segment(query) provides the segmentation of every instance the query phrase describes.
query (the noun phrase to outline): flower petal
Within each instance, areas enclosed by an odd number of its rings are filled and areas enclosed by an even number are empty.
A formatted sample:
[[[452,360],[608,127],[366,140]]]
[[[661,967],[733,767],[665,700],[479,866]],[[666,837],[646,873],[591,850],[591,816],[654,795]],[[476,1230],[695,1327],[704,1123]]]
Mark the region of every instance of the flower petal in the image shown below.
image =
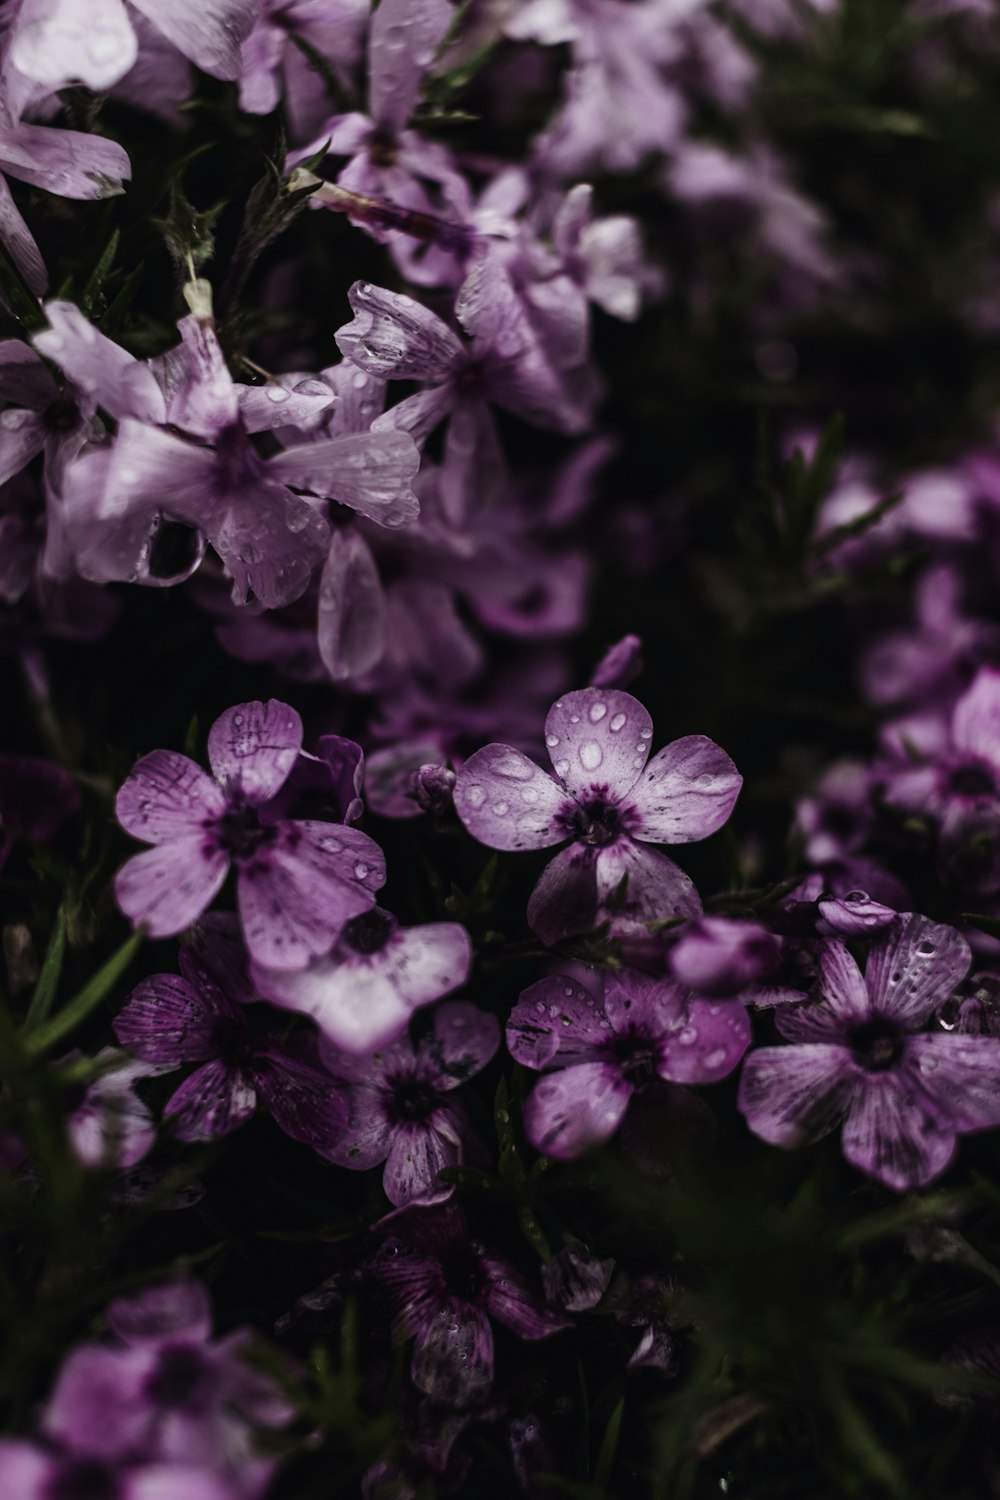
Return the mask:
[[[544,1154],[563,1159],[573,1159],[609,1139],[618,1128],[633,1091],[614,1065],[602,1062],[588,1062],[545,1076],[537,1083],[524,1108],[524,1129],[533,1146]]]
[[[285,1134],[326,1155],[342,1134],[348,1115],[348,1107],[343,1088],[324,1070],[294,1056],[279,1045],[257,1048],[250,1068],[260,1099]]]
[[[413,299],[358,280],[347,294],[355,317],[351,323],[343,326],[334,336],[343,356],[369,374],[384,379],[412,379],[435,383],[446,379],[463,357],[463,346],[457,335],[434,313]],[[390,0],[395,7],[399,9],[399,0]],[[405,8],[412,0],[401,0]]]
[[[706,736],[694,735],[676,740],[657,753],[630,794],[629,800],[640,817],[640,825],[629,830],[635,838],[672,844],[700,841],[717,831],[729,817],[742,785],[742,779],[729,756]]]
[[[548,1337],[572,1325],[573,1320],[561,1312],[547,1307],[522,1277],[509,1263],[486,1253],[482,1258],[482,1265],[489,1279],[486,1303],[490,1314],[515,1332],[520,1338],[533,1341]]]
[[[952,721],[952,738],[956,749],[982,757],[993,766],[1000,769],[1000,671],[993,667],[981,667],[972,684],[959,700],[955,708]]]
[[[386,646],[386,602],[376,563],[365,540],[353,529],[338,528],[333,531],[329,553],[320,578],[317,624],[317,641],[321,660],[335,682],[360,676],[377,665],[384,655]]]
[[[810,1143],[829,1133],[841,1117],[849,1099],[851,1070],[850,1055],[844,1047],[815,1043],[795,1046],[755,1049],[744,1064],[739,1086],[738,1105],[753,1132],[773,1145],[790,1148]]]
[[[120,869],[115,879],[115,890],[120,909],[136,926],[146,922],[151,937],[173,936],[181,932],[202,914],[222,887],[229,867],[229,860],[223,852],[207,844],[203,834],[178,839],[134,856]]]
[[[867,986],[859,968],[845,946],[837,940],[824,943],[819,955],[817,985],[819,1000],[781,1010],[776,1019],[778,1028],[785,1037],[795,1042],[824,1041],[841,1043],[847,1029],[868,1019],[872,1009]]]
[[[163,0],[133,0],[134,4],[175,47],[199,68],[217,78],[231,80],[239,78],[241,66],[240,46],[252,29],[259,13],[259,0]]]
[[[437,1181],[437,1173],[444,1168],[459,1164],[462,1158],[461,1144],[441,1134],[428,1122],[403,1127],[393,1132],[383,1177],[383,1185],[386,1195],[394,1205],[400,1206],[417,1198],[449,1194],[453,1188]]]
[[[499,1022],[495,1016],[468,1002],[452,1001],[437,1006],[433,1018],[433,1030],[420,1045],[417,1055],[431,1059],[439,1071],[438,1086],[444,1088],[456,1087],[482,1070],[498,1051],[501,1035]]]
[[[905,1191],[923,1185],[942,1172],[952,1159],[956,1144],[955,1127],[936,1112],[904,1073],[869,1075],[851,1098],[842,1138],[845,1158],[856,1167],[897,1191]]]
[[[449,1298],[421,1326],[416,1335],[411,1365],[411,1377],[415,1386],[437,1403],[451,1408],[477,1405],[488,1394],[493,1378],[493,1338],[491,1326],[484,1312],[457,1298]]]
[[[227,802],[220,789],[201,767],[187,757],[172,751],[157,749],[139,760],[118,792],[115,805],[116,817],[125,831],[145,842],[157,844],[192,835],[208,821],[223,815]]]
[[[688,1002],[682,1024],[676,1023],[661,1045],[660,1061],[657,1070],[662,1079],[685,1084],[704,1084],[716,1082],[731,1073],[744,1055],[751,1041],[750,1021],[743,1005],[736,1001],[697,999]]]
[[[572,810],[572,805],[553,778],[517,749],[506,745],[493,744],[473,753],[458,772],[454,793],[456,811],[466,828],[480,842],[495,849],[516,850],[544,848],[563,841],[567,836],[567,829],[559,817],[565,809]]]
[[[165,1108],[165,1119],[180,1140],[191,1143],[212,1141],[232,1132],[253,1116],[257,1102],[257,1095],[252,1078],[240,1068],[232,1066],[220,1059],[214,1059],[195,1071],[171,1097]]]
[[[931,1012],[946,1002],[968,971],[972,960],[971,950],[962,936],[950,926],[934,923],[919,914],[905,912],[881,933],[869,952],[865,974],[872,1010],[893,1017],[914,1028],[924,1021]]]
[[[123,193],[123,183],[132,178],[128,155],[119,144],[102,136],[40,125],[22,123],[0,131],[0,165],[8,175],[62,197],[81,200],[95,200]]]
[[[667,1033],[685,1014],[685,992],[670,979],[653,977],[635,970],[610,971],[605,978],[604,1007],[615,1033],[639,1033],[651,1039]]]
[[[610,800],[621,801],[635,784],[648,758],[652,736],[652,720],[643,705],[631,695],[620,690],[589,687],[563,695],[552,707],[546,717],[545,738],[556,773],[567,788],[581,801],[601,794]]]
[[[383,0],[371,21],[368,52],[369,70],[369,111],[377,125],[391,133],[406,124],[417,102],[422,78],[453,18],[453,9],[447,0]]]
[[[566,976],[553,976],[538,981],[523,991],[508,1020],[506,1035],[508,1049],[516,1062],[538,1071],[555,1062],[564,1066],[595,1061],[598,1051],[611,1037],[611,1026],[599,1003],[587,988]]]
[[[165,421],[165,402],[151,369],[104,335],[70,302],[54,300],[46,303],[44,309],[50,327],[32,336],[32,344],[47,358],[53,360],[76,385],[115,418],[130,417],[156,424]]]
[[[913,1036],[907,1043],[906,1058],[915,1065],[922,1090],[928,1095],[943,1120],[955,1131],[970,1131],[1000,1125],[1000,1038],[951,1032]]]
[[[229,1007],[214,1004],[213,986],[207,985],[202,992],[178,974],[157,974],[143,980],[131,993],[124,1007],[113,1022],[114,1034],[133,1056],[152,1063],[179,1065],[184,1062],[201,1061],[216,1055],[218,1050],[217,1029],[221,1015],[229,1013]]]
[[[237,792],[254,804],[259,804],[277,794],[294,766],[302,746],[302,722],[298,713],[287,704],[272,699],[265,703],[258,701],[237,705],[225,711],[213,724],[208,737],[208,754],[213,773],[219,782],[232,792]]]
[[[286,450],[268,461],[267,473],[285,483],[337,501],[382,526],[396,528],[414,521],[421,511],[411,486],[420,465],[420,455],[412,438],[405,432],[380,430],[325,439]]]
[[[381,1095],[377,1089],[358,1085],[349,1088],[347,1093],[348,1117],[337,1138],[319,1149],[322,1154],[338,1165],[354,1170],[367,1170],[385,1160],[390,1148],[393,1133],[382,1106]]]

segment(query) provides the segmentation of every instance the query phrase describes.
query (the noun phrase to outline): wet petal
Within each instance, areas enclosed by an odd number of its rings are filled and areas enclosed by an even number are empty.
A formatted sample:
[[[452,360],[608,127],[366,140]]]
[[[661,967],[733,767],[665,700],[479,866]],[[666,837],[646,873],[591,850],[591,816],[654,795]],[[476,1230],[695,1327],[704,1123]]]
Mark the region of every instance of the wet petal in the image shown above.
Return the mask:
[[[366,373],[384,379],[414,379],[427,382],[444,381],[464,355],[463,346],[457,335],[435,314],[412,298],[360,281],[352,286],[348,295],[355,318],[334,335],[341,353]],[[408,7],[411,0],[402,0],[403,7]],[[400,0],[391,0],[398,10]]]
[[[951,1161],[955,1148],[955,1126],[938,1115],[905,1072],[871,1075],[853,1093],[842,1137],[845,1158],[855,1166],[897,1191],[905,1191],[925,1184],[944,1170]]]
[[[152,423],[165,421],[165,405],[162,394],[150,369],[104,335],[70,302],[56,300],[45,303],[44,310],[50,327],[32,336],[32,343],[46,357],[58,365],[78,387],[115,418],[131,417]]]
[[[675,741],[659,751],[629,795],[629,800],[641,819],[639,826],[630,830],[636,838],[672,844],[699,841],[717,831],[729,817],[742,785],[742,779],[729,756],[711,740],[694,734]]]
[[[251,1118],[256,1109],[257,1095],[253,1081],[248,1073],[217,1058],[195,1071],[171,1097],[165,1108],[165,1119],[179,1139],[190,1143],[212,1141],[230,1133]]]
[[[175,936],[195,921],[210,904],[224,883],[229,866],[228,856],[207,843],[201,834],[177,840],[143,852],[128,860],[115,877],[115,890],[120,909],[137,926],[146,922],[151,937]]]
[[[597,850],[578,844],[574,844],[560,852],[550,861],[536,883],[529,900],[526,914],[529,926],[544,943],[553,945],[565,937],[589,931],[598,925],[599,917]]]
[[[611,1026],[600,1004],[587,988],[566,976],[554,976],[537,981],[523,991],[508,1020],[506,1033],[508,1049],[516,1062],[535,1070],[541,1070],[554,1061],[562,1065],[594,1061],[598,1050],[611,1037]]]
[[[137,56],[137,42],[121,0],[89,0],[85,8],[69,0],[54,4],[39,0],[27,0],[18,15],[11,46],[11,62],[26,77],[54,92],[76,82],[96,92],[106,92],[132,68]]]
[[[909,913],[900,916],[881,934],[870,950],[866,967],[866,978],[872,1009],[883,1015],[894,1017],[906,1025],[916,1027],[934,1010],[946,1002],[971,965],[971,952],[965,940],[952,927],[934,923],[919,914]]]
[[[201,1061],[216,1055],[219,1047],[218,1030],[220,1020],[229,1016],[231,1008],[211,985],[200,991],[179,975],[159,974],[143,980],[131,993],[124,1007],[113,1023],[114,1034],[133,1056],[149,1062],[179,1065],[184,1062]]]
[[[282,1130],[291,1137],[327,1155],[331,1146],[339,1141],[348,1116],[348,1107],[343,1088],[326,1071],[297,1058],[278,1045],[256,1049],[251,1066],[251,1071],[260,1099]]]
[[[445,1088],[456,1087],[482,1070],[496,1053],[500,1043],[500,1024],[495,1016],[468,1002],[452,1001],[438,1005],[433,1016],[433,1030],[420,1046],[418,1055],[432,1060],[440,1073],[439,1086]]]
[[[259,0],[167,0],[133,0],[134,4],[175,47],[199,68],[217,78],[234,80],[239,77],[241,65],[240,47],[252,29],[259,13]]]
[[[0,485],[4,484],[23,470],[43,449],[47,435],[42,417],[24,408],[11,408],[0,414]]]
[[[633,1091],[614,1064],[590,1061],[543,1077],[537,1084],[524,1107],[524,1129],[533,1146],[544,1154],[563,1159],[572,1159],[608,1140],[618,1128]]]
[[[397,130],[407,123],[416,103],[423,74],[430,65],[453,17],[453,7],[445,0],[384,0],[372,18],[368,49],[369,71],[369,111],[376,124],[390,131]]]
[[[388,1199],[397,1206],[434,1194],[444,1194],[453,1191],[448,1185],[437,1182],[437,1173],[444,1168],[459,1164],[462,1158],[461,1143],[440,1134],[429,1121],[425,1124],[404,1126],[393,1133],[383,1177],[383,1186]]]
[[[670,859],[656,851],[627,839],[620,839],[616,844],[597,850],[596,875],[599,920],[609,921],[612,934],[619,935],[648,931],[648,923],[701,915],[701,901],[690,877]]]
[[[449,1407],[476,1406],[489,1391],[493,1377],[493,1335],[488,1319],[476,1308],[456,1298],[450,1298],[420,1326],[415,1342],[411,1365],[411,1376],[414,1384],[434,1401]]]
[[[354,1170],[366,1170],[385,1160],[391,1145],[393,1132],[385,1114],[380,1091],[375,1088],[355,1085],[347,1093],[348,1117],[337,1138],[324,1147],[319,1148],[322,1154],[338,1165]]]
[[[656,978],[637,971],[623,970],[609,972],[605,980],[604,1008],[615,1032],[623,1033],[629,1031],[651,1038],[666,1034],[674,1023],[685,1014],[685,994],[677,984],[665,978]]]
[[[564,809],[573,810],[565,793],[551,777],[520,751],[505,745],[493,744],[475,752],[459,770],[454,792],[455,807],[460,818],[472,836],[489,847],[505,850],[533,849],[547,847],[564,840],[568,834],[560,816]]]
[[[907,1042],[906,1057],[911,1077],[915,1068],[922,1090],[930,1098],[943,1121],[954,1131],[971,1131],[1000,1125],[1000,1038],[953,1033],[914,1036]]]
[[[7,174],[61,197],[83,200],[95,200],[123,193],[123,184],[131,178],[129,158],[121,146],[105,137],[41,125],[29,125],[22,121],[14,127],[0,131],[0,165]]]
[[[208,1340],[212,1330],[212,1315],[209,1295],[203,1284],[187,1274],[181,1273],[166,1281],[116,1299],[107,1307],[106,1316],[110,1329],[124,1342],[130,1344],[154,1343],[180,1335],[196,1340]]]
[[[572,1320],[563,1313],[545,1306],[541,1299],[514,1268],[498,1257],[486,1254],[482,1258],[483,1268],[488,1275],[490,1284],[487,1296],[487,1306],[490,1314],[515,1332],[520,1338],[533,1341],[548,1337],[572,1325]]]
[[[115,809],[119,824],[131,835],[148,843],[161,843],[191,835],[225,812],[226,800],[221,790],[202,768],[187,757],[172,751],[157,749],[139,760],[117,793]]]
[[[285,782],[295,764],[302,745],[302,722],[298,713],[288,705],[275,699],[265,703],[258,701],[237,705],[225,711],[213,724],[208,737],[208,753],[213,772],[219,782],[233,792],[239,792],[251,803],[260,804],[276,794]]]
[[[636,783],[648,758],[653,731],[651,718],[641,703],[631,695],[620,690],[590,687],[566,694],[553,705],[546,718],[545,739],[556,774],[577,798],[583,801],[600,793],[615,801],[622,799]]]
[[[811,1143],[830,1132],[842,1116],[851,1092],[851,1058],[846,1049],[835,1045],[815,1043],[795,1046],[755,1049],[744,1064],[739,1086],[738,1105],[753,1132],[773,1145],[791,1148]]]
[[[35,297],[43,295],[48,283],[47,272],[38,246],[15,202],[6,180],[0,174],[0,240],[7,249]]]
[[[286,450],[267,462],[269,475],[291,485],[337,501],[382,526],[394,528],[413,522],[420,513],[420,505],[411,487],[420,465],[420,455],[413,440],[406,432],[381,430],[326,439]]]
[[[657,1071],[662,1079],[687,1084],[704,1084],[716,1082],[732,1072],[746,1052],[751,1040],[750,1022],[744,1007],[737,1001],[694,999],[687,1004],[685,1015],[673,1027],[662,1043]]]
[[[321,659],[335,682],[360,676],[377,665],[386,651],[386,601],[376,563],[365,540],[353,529],[336,528],[332,535],[329,553],[320,578],[317,627],[318,646]]]

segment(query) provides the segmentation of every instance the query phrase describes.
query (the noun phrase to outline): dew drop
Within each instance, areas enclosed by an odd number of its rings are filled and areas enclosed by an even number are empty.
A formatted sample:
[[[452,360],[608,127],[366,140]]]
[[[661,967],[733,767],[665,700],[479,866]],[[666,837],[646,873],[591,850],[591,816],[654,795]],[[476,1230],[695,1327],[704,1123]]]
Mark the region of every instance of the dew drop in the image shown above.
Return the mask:
[[[492,803],[492,810],[493,814],[498,817],[504,817],[509,811],[509,804],[502,800]]]
[[[357,861],[354,866],[354,871],[355,877],[359,880],[364,880],[369,873],[369,866],[363,861]]]
[[[530,780],[535,770],[531,762],[515,754],[501,756],[494,761],[491,768],[495,774],[504,778],[522,781]]]
[[[725,1063],[728,1054],[725,1048],[718,1048],[710,1052],[705,1059],[706,1066],[710,1068],[716,1068],[721,1066]]]
[[[284,388],[280,386],[271,384],[264,388],[266,398],[275,404],[283,404],[289,400],[290,393]]]
[[[595,741],[586,741],[579,748],[579,758],[584,768],[589,771],[594,771],[599,768],[603,760],[603,753],[599,744]]]
[[[624,727],[627,721],[627,714],[619,712],[611,718],[609,725],[611,731],[617,733]]]
[[[528,804],[534,804],[538,799],[538,792],[533,786],[522,787],[521,794],[522,800]]]
[[[917,946],[917,953],[922,956],[931,956],[936,950],[935,945],[927,940],[923,940]]]
[[[686,1026],[678,1033],[678,1041],[685,1046],[692,1045],[697,1042],[699,1033],[696,1027],[692,1026]]]
[[[554,763],[554,768],[558,775],[562,777],[566,775],[570,768],[570,764],[567,758],[561,758]]]
[[[553,733],[550,733],[545,736],[547,746],[550,748],[556,747],[559,743],[559,736]]]
[[[865,904],[868,900],[868,896],[866,892],[859,890],[854,890],[845,894],[842,899],[844,903],[851,904]]]
[[[481,785],[476,784],[472,784],[465,789],[465,799],[468,804],[474,808],[482,807],[487,795]]]
[[[647,727],[642,729],[640,732],[640,738],[645,741],[652,739],[652,728]]]
[[[570,717],[570,722],[573,724],[578,724],[580,721],[580,714],[572,714]]]
[[[598,723],[607,715],[607,705],[601,702],[595,702],[589,709],[588,717],[592,723]]]

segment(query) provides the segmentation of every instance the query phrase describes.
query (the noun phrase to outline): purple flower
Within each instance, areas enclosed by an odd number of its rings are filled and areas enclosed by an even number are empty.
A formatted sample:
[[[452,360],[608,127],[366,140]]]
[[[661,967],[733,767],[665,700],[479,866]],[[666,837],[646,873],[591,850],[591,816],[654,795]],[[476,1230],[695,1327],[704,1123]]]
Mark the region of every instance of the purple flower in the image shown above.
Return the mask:
[[[302,970],[275,972],[255,963],[253,973],[258,992],[270,1002],[311,1015],[330,1044],[351,1054],[368,1054],[403,1031],[413,1011],[464,984],[471,966],[471,945],[465,929],[457,923],[434,923],[403,929],[390,913],[377,907],[345,923],[331,952]]]
[[[752,1131],[773,1144],[792,1148],[820,1138],[843,1121],[842,1148],[851,1164],[900,1192],[925,1184],[944,1170],[953,1158],[957,1135],[1000,1124],[1000,1039],[951,1033],[916,1034],[937,1008],[946,1002],[969,968],[972,956],[963,938],[954,930],[910,913],[901,915],[871,946],[864,978],[846,948],[833,941],[824,947],[819,966],[819,998],[815,1003],[778,1011],[775,1024],[793,1046],[758,1048],[747,1058],[740,1084],[739,1104]]]
[[[669,963],[674,976],[682,985],[703,995],[734,996],[747,985],[755,984],[776,968],[781,950],[780,940],[757,923],[718,917],[701,917],[693,920],[686,926],[670,952]]]
[[[552,1304],[569,1312],[579,1312],[591,1310],[598,1305],[608,1288],[615,1265],[614,1259],[599,1260],[580,1241],[571,1240],[542,1267],[542,1277],[546,1298]]]
[[[66,1111],[66,1129],[71,1148],[83,1166],[97,1169],[127,1169],[136,1165],[152,1149],[156,1134],[151,1111],[134,1093],[135,1084],[156,1069],[130,1059],[126,1054],[109,1047],[101,1049],[94,1060],[108,1068],[85,1089],[81,1098]],[[79,1053],[63,1059],[65,1063],[76,1061]]]
[[[490,1317],[505,1324],[522,1339],[541,1340],[571,1325],[569,1319],[545,1307],[514,1267],[469,1235],[463,1215],[454,1201],[428,1207],[412,1205],[395,1211],[380,1223],[389,1236],[374,1258],[371,1268],[384,1289],[393,1312],[394,1334],[398,1340],[415,1339],[410,1369],[414,1385],[441,1405],[463,1407],[475,1405],[488,1394],[493,1381],[494,1347]]]
[[[212,1342],[209,1296],[198,1282],[182,1277],[115,1301],[106,1312],[116,1344],[86,1344],[75,1348],[63,1366],[42,1420],[46,1434],[74,1454],[104,1465],[140,1460],[146,1463],[193,1465],[228,1482],[205,1494],[237,1495],[249,1500],[263,1492],[274,1463],[255,1452],[254,1429],[284,1425],[292,1413],[274,1382],[244,1362],[249,1333],[241,1329]],[[81,1492],[80,1500],[93,1494],[132,1500],[133,1490],[123,1487]],[[176,1491],[179,1500],[187,1500],[183,1486]],[[147,1494],[137,1484],[135,1497]]]
[[[180,951],[181,975],[159,974],[145,979],[135,988],[113,1024],[117,1038],[132,1054],[164,1071],[192,1062],[201,1064],[171,1096],[164,1113],[176,1136],[187,1142],[215,1140],[247,1122],[261,1102],[289,1136],[325,1151],[340,1132],[348,1113],[342,1094],[326,1071],[296,1054],[274,1036],[253,1038],[242,1003],[254,998],[247,982],[238,988],[226,984],[218,970],[215,977],[189,950]]]
[[[650,921],[700,914],[700,902],[690,879],[671,860],[644,847],[648,842],[681,843],[703,840],[726,823],[743,781],[727,754],[710,739],[697,735],[675,740],[647,763],[653,731],[647,710],[628,693],[591,687],[567,694],[553,705],[546,720],[545,737],[557,774],[554,778],[510,745],[493,744],[473,754],[458,773],[454,805],[467,829],[482,843],[501,850],[537,849],[573,840],[545,869],[528,903],[528,922],[547,944],[591,928],[604,914],[612,916],[612,932],[635,930]],[[612,914],[607,906],[614,895],[619,908]]]
[[[447,1002],[436,1008],[430,1029],[416,1045],[405,1037],[367,1057],[346,1056],[321,1043],[321,1055],[328,1070],[347,1085],[348,1124],[324,1155],[341,1166],[361,1171],[386,1161],[382,1184],[390,1201],[398,1206],[417,1198],[451,1192],[436,1181],[439,1170],[463,1161],[463,1146],[474,1130],[462,1106],[452,1099],[453,1091],[487,1065],[500,1044],[500,1028],[496,1018],[466,1002]]]
[[[328,949],[345,921],[369,909],[385,877],[383,856],[375,843],[357,829],[317,821],[274,818],[268,807],[295,767],[301,749],[302,725],[298,714],[285,704],[272,700],[239,705],[220,715],[209,732],[208,752],[214,780],[188,757],[161,749],[142,757],[117,794],[116,812],[123,829],[155,847],[130,859],[117,874],[116,891],[121,908],[135,924],[146,923],[152,936],[176,935],[201,915],[221,888],[231,864],[236,866],[240,915],[247,947],[255,960],[274,969],[301,967]]]
[[[58,1453],[26,1441],[0,1439],[0,1491],[15,1500],[241,1500],[240,1492],[220,1475],[184,1461],[177,1463],[120,1462],[69,1450]]]
[[[534,1070],[553,1069],[535,1087],[524,1107],[525,1132],[537,1150],[558,1158],[574,1158],[609,1139],[616,1132],[634,1095],[666,1081],[683,1084],[716,1082],[732,1071],[750,1044],[750,1027],[745,1010],[739,1003],[693,998],[673,983],[625,971],[606,976],[603,1003],[588,989],[563,975],[542,979],[523,992],[506,1026],[508,1047],[515,1060]]]

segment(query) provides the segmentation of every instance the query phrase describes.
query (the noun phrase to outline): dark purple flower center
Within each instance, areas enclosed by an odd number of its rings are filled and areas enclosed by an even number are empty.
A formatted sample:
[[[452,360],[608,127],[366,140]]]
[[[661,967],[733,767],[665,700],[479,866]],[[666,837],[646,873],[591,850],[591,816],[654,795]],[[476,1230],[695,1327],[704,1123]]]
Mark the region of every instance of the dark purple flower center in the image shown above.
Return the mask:
[[[75,402],[66,397],[58,397],[45,408],[42,417],[44,428],[51,433],[63,433],[71,431],[77,426],[80,418],[79,410]]]
[[[372,133],[368,140],[367,152],[370,162],[377,167],[386,168],[392,167],[395,163],[398,149],[396,141],[390,132],[384,128],[377,128]]]
[[[216,442],[216,478],[221,490],[227,492],[240,489],[243,485],[259,483],[264,473],[262,461],[250,441],[241,423],[235,423],[224,429],[219,435]]]
[[[592,847],[605,847],[613,843],[625,829],[626,821],[621,807],[599,794],[577,804],[571,811],[563,814],[564,825],[574,839]]]
[[[905,1037],[900,1027],[885,1017],[876,1017],[852,1027],[847,1034],[847,1041],[854,1061],[865,1070],[871,1072],[883,1072],[889,1070],[899,1061],[905,1047]]]
[[[274,841],[276,831],[274,827],[262,824],[257,809],[241,802],[230,806],[214,825],[214,831],[220,848],[232,858],[238,861],[248,859],[260,849]]]
[[[447,1290],[457,1297],[469,1302],[475,1303],[482,1299],[488,1288],[488,1280],[479,1255],[472,1246],[458,1246],[447,1253],[441,1265]]]
[[[392,936],[396,926],[395,918],[389,913],[376,908],[348,921],[344,926],[341,933],[341,941],[360,954],[371,954],[381,951]]]
[[[394,1123],[405,1124],[423,1122],[439,1107],[441,1101],[440,1092],[432,1083],[417,1077],[407,1076],[390,1080],[390,1101],[389,1112]]]
[[[210,1367],[201,1350],[192,1346],[177,1345],[163,1350],[156,1367],[146,1384],[146,1393],[150,1401],[159,1408],[195,1410],[203,1404],[210,1384]]]
[[[656,1066],[658,1058],[657,1049],[647,1037],[635,1034],[626,1034],[616,1037],[610,1045],[613,1058],[626,1081],[638,1088],[652,1082],[657,1076]]]
[[[43,1490],[44,1500],[119,1500],[121,1493],[120,1481],[115,1471],[102,1461],[91,1459],[78,1459],[63,1462]]]
[[[983,761],[969,761],[953,768],[948,777],[948,787],[951,792],[960,796],[974,798],[986,796],[995,796],[997,792],[996,778],[991,768]]]

